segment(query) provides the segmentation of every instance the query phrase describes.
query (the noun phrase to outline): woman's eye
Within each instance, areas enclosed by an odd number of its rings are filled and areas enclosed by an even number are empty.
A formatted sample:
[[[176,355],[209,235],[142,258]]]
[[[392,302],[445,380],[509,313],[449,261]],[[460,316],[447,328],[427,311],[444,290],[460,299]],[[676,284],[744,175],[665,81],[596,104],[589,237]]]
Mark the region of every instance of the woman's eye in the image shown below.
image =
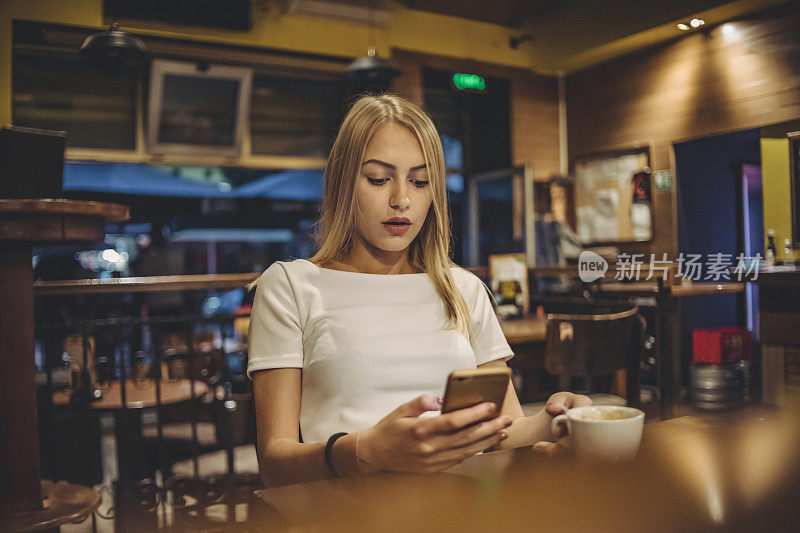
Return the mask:
[[[430,181],[426,180],[414,179],[416,180],[411,180],[412,184],[416,187],[418,188],[422,188],[426,187],[429,183],[429,182]]]
[[[378,178],[366,177],[367,181],[371,184],[376,186],[380,186],[385,184],[385,183],[389,181],[388,178]]]

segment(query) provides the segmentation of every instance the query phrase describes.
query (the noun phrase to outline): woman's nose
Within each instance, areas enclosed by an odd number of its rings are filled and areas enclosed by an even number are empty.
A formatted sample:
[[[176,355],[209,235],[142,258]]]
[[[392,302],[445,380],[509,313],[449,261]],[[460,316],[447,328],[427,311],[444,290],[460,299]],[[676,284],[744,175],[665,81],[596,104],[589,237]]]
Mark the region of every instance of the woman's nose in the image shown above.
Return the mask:
[[[409,197],[408,192],[404,187],[400,186],[396,186],[392,192],[390,199],[390,206],[395,209],[405,210],[409,208],[411,201]]]
[[[403,198],[395,199],[392,200],[391,204],[390,204],[392,208],[403,210],[407,210],[410,206],[410,200],[407,196]]]

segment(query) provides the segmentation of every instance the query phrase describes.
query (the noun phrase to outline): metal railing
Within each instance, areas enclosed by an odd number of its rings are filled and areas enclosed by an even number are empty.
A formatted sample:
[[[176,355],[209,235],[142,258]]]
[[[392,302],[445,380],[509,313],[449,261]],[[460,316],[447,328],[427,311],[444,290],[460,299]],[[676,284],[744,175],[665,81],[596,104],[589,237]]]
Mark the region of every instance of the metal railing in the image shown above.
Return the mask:
[[[197,293],[187,312],[155,316],[147,314],[147,293],[174,290],[199,292],[222,288],[242,288],[253,275],[194,278],[190,276],[145,278],[105,285],[81,281],[36,283],[38,396],[43,477],[101,487],[104,499],[97,517],[114,521],[114,531],[139,531],[156,529],[201,530],[240,525],[252,517],[258,504],[252,492],[261,485],[257,472],[254,447],[255,428],[251,383],[245,376],[246,344],[243,335],[249,315],[227,313],[208,316],[193,310],[202,299]],[[61,306],[72,308],[68,318],[53,310]]]

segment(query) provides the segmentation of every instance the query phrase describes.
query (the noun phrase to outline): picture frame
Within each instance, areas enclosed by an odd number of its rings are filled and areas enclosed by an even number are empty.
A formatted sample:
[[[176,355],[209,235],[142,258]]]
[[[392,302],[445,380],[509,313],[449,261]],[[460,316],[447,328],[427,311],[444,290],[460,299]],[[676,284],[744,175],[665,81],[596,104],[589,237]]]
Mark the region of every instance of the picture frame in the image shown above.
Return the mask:
[[[646,145],[628,149],[603,152],[576,157],[572,162],[575,190],[576,230],[586,244],[594,246],[638,242],[652,242],[655,231],[652,186],[650,147]]]
[[[247,123],[252,88],[253,70],[249,68],[160,59],[152,60],[150,78],[147,123],[147,143],[149,153],[168,154],[237,157],[242,155],[242,143]]]

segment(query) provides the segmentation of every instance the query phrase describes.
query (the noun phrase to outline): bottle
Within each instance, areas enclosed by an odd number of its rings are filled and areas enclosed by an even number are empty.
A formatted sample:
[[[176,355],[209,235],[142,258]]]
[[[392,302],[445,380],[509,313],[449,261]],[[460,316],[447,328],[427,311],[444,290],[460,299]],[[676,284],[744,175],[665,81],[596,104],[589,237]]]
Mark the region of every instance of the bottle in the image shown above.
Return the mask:
[[[766,251],[765,266],[768,268],[774,267],[775,263],[777,252],[774,240],[774,230],[770,228],[767,233],[768,243]]]

